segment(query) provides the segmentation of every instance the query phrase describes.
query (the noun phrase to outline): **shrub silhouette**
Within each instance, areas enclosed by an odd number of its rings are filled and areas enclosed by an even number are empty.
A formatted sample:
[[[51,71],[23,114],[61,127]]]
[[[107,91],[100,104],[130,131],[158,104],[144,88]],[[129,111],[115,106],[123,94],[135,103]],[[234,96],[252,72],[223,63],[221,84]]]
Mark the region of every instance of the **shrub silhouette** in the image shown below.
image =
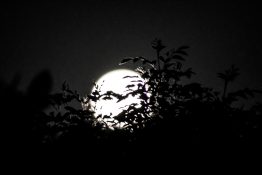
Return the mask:
[[[44,70],[35,77],[30,84],[26,93],[25,93],[17,89],[20,81],[20,76],[17,74],[14,78],[9,84],[3,81],[2,81],[0,89],[1,102],[0,107],[1,105],[2,132],[3,144],[5,148],[12,148],[14,154],[19,152],[23,152],[24,149],[28,150],[33,149],[40,145],[42,141],[42,134],[46,132],[44,129],[45,128],[46,120],[43,116],[44,116],[43,110],[45,110],[49,105],[49,93],[51,92],[52,80],[50,73],[46,70]]]
[[[106,123],[98,122],[98,118],[113,117],[113,116],[99,116],[95,118],[89,109],[75,109],[67,105],[63,108],[66,112],[63,115],[59,112],[56,117],[52,112],[53,117],[58,119],[58,124],[65,122],[63,134],[57,139],[62,138],[66,141],[76,143],[76,138],[80,141],[82,145],[86,145],[87,140],[97,144],[94,146],[98,148],[104,147],[113,152],[121,150],[121,155],[128,155],[130,156],[154,153],[161,154],[166,151],[185,146],[226,147],[227,145],[248,144],[259,144],[259,134],[261,123],[261,103],[249,109],[245,109],[240,107],[233,107],[232,103],[236,101],[240,98],[248,99],[254,97],[259,91],[246,88],[238,90],[234,92],[227,92],[228,83],[233,81],[239,74],[238,69],[234,66],[222,73],[218,74],[219,78],[224,79],[224,89],[220,97],[220,93],[211,88],[205,87],[199,83],[195,82],[184,84],[182,80],[187,77],[189,80],[194,73],[191,68],[184,68],[183,63],[186,59],[188,46],[183,46],[164,52],[165,47],[160,40],[156,39],[151,44],[156,53],[156,58],[151,60],[140,56],[136,57],[126,57],[120,63],[120,65],[130,63],[140,63],[136,70],[145,80],[144,85],[137,82],[126,87],[136,86],[136,90],[130,90],[128,94],[124,95],[111,92],[111,91],[101,94],[98,86],[96,91],[86,97],[80,97],[80,95],[70,89],[67,84],[63,84],[63,93],[54,94],[52,97],[55,105],[60,106],[66,104],[71,101],[75,100],[82,104],[87,104],[90,100],[95,101],[101,98],[107,98],[114,97],[123,100],[130,95],[138,95],[141,100],[141,108],[136,108],[136,104],[131,105],[114,118],[118,122],[124,122],[127,124],[121,129],[116,127],[115,130],[110,130]],[[86,139],[88,134],[92,139]],[[54,129],[57,132],[63,129]],[[134,77],[123,77],[132,79]]]
[[[76,91],[71,90],[66,81],[62,86],[62,91],[54,94],[50,94],[52,79],[48,71],[44,71],[36,76],[29,86],[28,90],[25,94],[17,90],[17,86],[19,78],[15,78],[11,85],[1,82],[1,105],[3,113],[8,115],[2,118],[8,124],[4,127],[6,142],[12,145],[24,144],[24,146],[32,145],[36,148],[54,153],[87,155],[91,158],[104,157],[135,157],[140,155],[149,156],[159,156],[167,154],[176,154],[180,148],[188,147],[217,148],[224,148],[239,145],[260,145],[261,119],[261,103],[257,104],[248,109],[233,106],[232,103],[242,98],[246,99],[255,97],[256,93],[261,93],[261,91],[246,88],[231,92],[227,91],[228,83],[233,82],[239,74],[239,70],[234,66],[217,76],[224,81],[224,88],[222,94],[197,82],[183,83],[184,78],[190,79],[195,74],[191,68],[184,68],[183,63],[186,59],[188,46],[183,46],[166,51],[161,40],[157,39],[151,43],[153,49],[156,53],[156,58],[151,60],[140,56],[136,57],[126,57],[119,64],[135,63],[139,65],[136,70],[145,80],[144,84],[136,82],[127,86],[135,86],[135,90],[130,90],[127,95],[108,92],[101,94],[97,85],[94,92],[83,97]],[[89,107],[83,109],[81,105],[88,106],[89,102],[104,98],[116,97],[119,102],[130,95],[138,95],[141,100],[141,108],[136,108],[136,104],[131,105],[116,116],[102,116],[94,117],[93,112]],[[119,121],[127,124],[122,128],[109,129],[106,123],[99,120],[107,117],[115,117],[115,126]],[[18,104],[14,109],[14,104]]]

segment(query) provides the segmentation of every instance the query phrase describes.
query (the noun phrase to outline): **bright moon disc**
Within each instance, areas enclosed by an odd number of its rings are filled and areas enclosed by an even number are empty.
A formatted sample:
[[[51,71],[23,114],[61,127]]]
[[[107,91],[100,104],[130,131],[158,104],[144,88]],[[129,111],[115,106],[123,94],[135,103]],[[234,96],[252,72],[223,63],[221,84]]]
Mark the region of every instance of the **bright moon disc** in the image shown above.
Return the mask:
[[[97,87],[100,92],[100,94],[103,94],[109,91],[113,91],[113,92],[118,94],[125,95],[129,92],[138,88],[138,84],[143,85],[144,81],[139,74],[133,71],[126,69],[117,69],[119,70],[114,70],[109,72],[105,74],[100,78],[98,80],[96,83]],[[95,112],[94,116],[110,116],[110,118],[107,118],[101,119],[108,124],[108,126],[112,125],[113,122],[116,121],[113,117],[117,116],[120,113],[125,109],[126,109],[132,104],[136,104],[137,108],[141,107],[140,103],[141,101],[136,94],[136,96],[129,95],[126,99],[120,101],[115,97],[110,95],[111,99],[105,99],[101,98],[97,101],[95,102],[91,101],[90,106],[91,104],[91,109]],[[92,91],[93,93],[96,89],[97,88],[93,87]],[[125,124],[124,123],[120,123],[120,127]],[[127,86],[130,85],[132,86]]]

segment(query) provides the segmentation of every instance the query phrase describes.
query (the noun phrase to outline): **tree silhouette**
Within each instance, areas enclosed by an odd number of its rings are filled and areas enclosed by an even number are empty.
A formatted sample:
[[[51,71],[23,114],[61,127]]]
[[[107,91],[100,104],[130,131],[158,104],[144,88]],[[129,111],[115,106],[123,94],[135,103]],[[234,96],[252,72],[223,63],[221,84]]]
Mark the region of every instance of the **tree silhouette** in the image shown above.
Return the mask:
[[[218,77],[224,80],[224,87],[221,98],[220,93],[197,82],[184,83],[183,79],[190,79],[194,74],[191,68],[185,68],[183,64],[186,59],[188,46],[183,46],[165,51],[166,48],[158,38],[150,44],[156,53],[156,58],[148,59],[140,56],[123,58],[119,65],[130,63],[140,63],[136,70],[146,82],[140,82],[129,76],[125,77],[134,81],[127,86],[127,94],[123,95],[109,91],[105,93],[100,93],[98,84],[92,93],[85,96],[80,95],[77,91],[71,90],[68,83],[64,82],[61,92],[50,94],[52,79],[48,71],[41,72],[33,79],[25,93],[18,90],[19,76],[15,77],[10,84],[0,81],[1,103],[1,112],[6,115],[1,120],[6,124],[3,128],[4,142],[9,144],[5,147],[21,145],[27,150],[34,148],[50,155],[83,155],[92,159],[104,157],[117,157],[135,159],[140,155],[147,157],[157,156],[161,157],[168,154],[177,155],[179,151],[188,147],[213,148],[223,148],[236,145],[260,145],[261,119],[261,102],[249,108],[235,107],[231,104],[241,98],[246,99],[252,98],[262,91],[245,88],[231,92],[227,91],[228,83],[233,82],[239,74],[239,70],[234,65],[223,73],[219,73]],[[117,116],[94,116],[94,112],[88,105],[91,101],[95,102],[100,99],[117,98],[119,102],[129,96],[138,96],[140,100],[139,108],[136,104],[132,104]],[[102,119],[114,117],[113,129]],[[121,122],[126,124],[120,128],[116,126]]]

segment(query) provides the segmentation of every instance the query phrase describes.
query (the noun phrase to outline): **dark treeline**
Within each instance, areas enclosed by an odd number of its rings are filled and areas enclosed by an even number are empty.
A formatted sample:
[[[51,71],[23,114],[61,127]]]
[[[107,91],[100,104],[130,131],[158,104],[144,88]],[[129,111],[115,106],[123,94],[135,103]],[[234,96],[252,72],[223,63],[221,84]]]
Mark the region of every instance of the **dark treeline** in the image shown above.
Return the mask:
[[[130,91],[129,95],[138,94],[141,100],[141,108],[137,109],[134,104],[115,117],[116,121],[126,123],[124,128],[109,129],[106,123],[100,122],[93,116],[93,112],[89,109],[83,109],[81,105],[103,98],[117,97],[120,101],[128,97],[110,92],[101,95],[98,90],[84,97],[72,90],[66,82],[63,84],[61,92],[50,94],[52,85],[52,77],[48,71],[42,71],[32,80],[26,92],[18,91],[19,76],[15,77],[10,83],[0,81],[1,109],[1,138],[2,149],[8,150],[9,154],[15,156],[20,154],[25,156],[33,153],[35,158],[40,157],[48,157],[55,160],[60,157],[73,156],[82,156],[89,160],[100,158],[105,160],[112,159],[134,158],[138,160],[156,157],[176,156],[183,153],[200,154],[199,151],[213,150],[211,154],[219,154],[226,151],[238,150],[242,152],[257,151],[261,145],[261,115],[262,107],[261,103],[257,103],[249,108],[239,107],[232,104],[243,99],[253,99],[261,91],[244,88],[228,93],[228,87],[239,76],[239,70],[234,66],[217,75],[221,80],[222,92],[218,92],[197,82],[184,84],[182,80],[191,78],[194,73],[191,68],[187,69],[183,67],[188,47],[184,46],[169,50],[164,53],[165,47],[160,40],[154,40],[151,45],[156,53],[156,59],[147,59],[143,57],[129,57],[122,60],[121,64],[132,62],[140,65],[136,70],[146,80],[146,84],[138,84],[135,90]],[[105,118],[110,116],[99,116],[99,118]],[[150,92],[150,96],[144,95]],[[80,105],[75,106],[72,102]]]

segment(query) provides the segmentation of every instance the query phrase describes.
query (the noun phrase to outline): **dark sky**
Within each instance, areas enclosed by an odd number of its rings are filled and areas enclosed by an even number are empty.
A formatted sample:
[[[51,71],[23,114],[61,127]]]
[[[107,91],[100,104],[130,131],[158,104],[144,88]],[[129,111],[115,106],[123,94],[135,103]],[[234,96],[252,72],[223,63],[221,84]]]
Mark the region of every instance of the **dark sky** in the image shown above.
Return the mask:
[[[216,73],[225,69],[234,63],[241,69],[241,76],[235,83],[234,87],[262,88],[261,50],[262,44],[261,26],[261,7],[257,4],[251,4],[251,0],[244,3],[225,1],[225,3],[217,1],[210,1],[204,2],[179,0],[143,1],[104,1],[95,0],[82,3],[17,3],[13,2],[0,4],[2,30],[1,43],[2,47],[0,69],[1,77],[9,82],[16,73],[22,74],[22,80],[21,89],[25,88],[33,77],[40,71],[44,69],[49,69],[54,79],[54,92],[60,88],[64,80],[68,81],[72,88],[83,94],[90,90],[92,82],[108,71],[117,68],[122,56],[141,56],[150,57],[155,56],[149,43],[156,37],[161,38],[165,44],[170,48],[186,45],[190,45],[189,54],[186,65],[192,67],[197,74],[195,79],[218,90],[222,89],[222,82],[216,78]]]

